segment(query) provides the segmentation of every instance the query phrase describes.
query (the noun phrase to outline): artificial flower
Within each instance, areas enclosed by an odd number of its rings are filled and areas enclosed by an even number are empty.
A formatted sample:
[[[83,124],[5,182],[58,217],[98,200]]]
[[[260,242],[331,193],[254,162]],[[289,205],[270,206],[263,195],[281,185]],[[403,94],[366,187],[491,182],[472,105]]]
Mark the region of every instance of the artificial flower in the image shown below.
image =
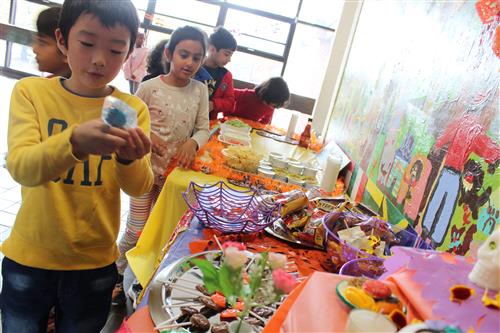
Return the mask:
[[[238,248],[231,246],[227,247],[224,251],[224,263],[225,263],[233,269],[238,269],[242,267],[246,262],[247,258],[246,254],[242,251],[238,250]]]
[[[268,260],[269,264],[272,269],[277,269],[286,267],[287,259],[286,255],[278,253],[269,253]]]
[[[274,283],[276,289],[288,294],[289,293],[298,285],[298,281],[293,276],[282,269],[277,269],[272,272],[272,275]]]
[[[239,242],[227,241],[222,244],[222,248],[224,251],[229,247],[234,247],[241,251],[242,251],[246,250],[246,246],[243,244]]]

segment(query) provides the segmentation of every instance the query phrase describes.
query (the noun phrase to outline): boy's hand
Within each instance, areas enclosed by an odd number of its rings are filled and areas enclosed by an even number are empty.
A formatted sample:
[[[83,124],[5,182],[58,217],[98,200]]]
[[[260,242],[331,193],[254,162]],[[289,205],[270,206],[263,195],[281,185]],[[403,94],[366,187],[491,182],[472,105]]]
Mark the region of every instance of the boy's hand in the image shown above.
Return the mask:
[[[121,162],[131,162],[135,160],[140,159],[149,153],[151,149],[151,141],[144,133],[140,128],[135,128],[131,129],[127,129],[126,131],[129,135],[129,138],[127,144],[120,147],[116,152],[117,156]]]
[[[182,144],[177,153],[176,157],[178,161],[179,166],[186,168],[190,167],[196,155],[197,148],[198,146],[196,141],[192,139],[188,139],[184,144]]]
[[[72,146],[73,153],[78,159],[83,160],[90,154],[101,155],[114,153],[116,151],[121,147],[126,146],[129,139],[130,135],[126,130],[109,126],[99,119],[95,119],[83,123],[75,128],[70,138],[70,142]]]
[[[158,136],[152,132],[151,133],[151,139],[152,149],[153,153],[158,154],[156,155],[164,156],[167,150],[168,145],[165,141]]]

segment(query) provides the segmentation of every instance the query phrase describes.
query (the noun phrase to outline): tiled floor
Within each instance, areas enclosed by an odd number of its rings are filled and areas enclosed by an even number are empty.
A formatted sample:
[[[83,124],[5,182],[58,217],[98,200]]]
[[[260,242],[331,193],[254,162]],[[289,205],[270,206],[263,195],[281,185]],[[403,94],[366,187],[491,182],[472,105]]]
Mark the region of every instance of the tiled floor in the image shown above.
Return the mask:
[[[7,132],[9,105],[11,92],[16,80],[0,76],[0,107],[0,243],[4,241],[9,235],[19,208],[21,203],[21,190],[20,185],[15,182],[5,168],[5,156],[7,149]],[[101,333],[114,332],[121,322],[124,316],[130,313],[130,307],[118,309],[112,309],[105,328]],[[124,230],[129,206],[129,197],[122,192],[121,199],[121,218],[120,237]],[[128,86],[127,82],[119,78],[112,83],[124,91],[128,91]],[[4,256],[0,251],[0,263]],[[0,274],[0,289],[2,283]]]

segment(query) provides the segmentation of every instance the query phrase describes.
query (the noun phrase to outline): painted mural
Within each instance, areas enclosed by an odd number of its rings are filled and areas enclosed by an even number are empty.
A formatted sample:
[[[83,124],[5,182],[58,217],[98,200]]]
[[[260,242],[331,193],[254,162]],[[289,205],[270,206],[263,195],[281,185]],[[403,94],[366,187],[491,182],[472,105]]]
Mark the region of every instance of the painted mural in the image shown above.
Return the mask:
[[[500,15],[489,16],[487,20],[478,13],[476,1],[417,1],[411,0],[389,1],[370,0],[364,2],[328,130],[327,140],[335,140],[356,165],[350,175],[349,194],[378,210],[379,214],[392,223],[410,224],[431,244],[439,249],[463,255],[467,254],[491,233],[500,220],[500,147],[499,138],[500,84],[499,59],[495,53],[494,39]]]

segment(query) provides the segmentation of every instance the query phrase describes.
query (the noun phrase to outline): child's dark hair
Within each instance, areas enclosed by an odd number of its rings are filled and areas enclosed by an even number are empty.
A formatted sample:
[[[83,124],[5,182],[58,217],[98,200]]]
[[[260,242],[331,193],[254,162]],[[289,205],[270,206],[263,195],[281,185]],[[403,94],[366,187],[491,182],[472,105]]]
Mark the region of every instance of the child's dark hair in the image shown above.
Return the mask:
[[[155,77],[162,74],[166,74],[166,65],[163,58],[163,55],[165,47],[168,42],[168,39],[164,39],[159,42],[150,53],[148,57],[147,64],[147,70],[148,74]]]
[[[45,35],[55,40],[55,31],[58,26],[58,22],[61,11],[61,6],[54,6],[56,7],[51,7],[44,10],[40,12],[37,18],[36,24],[37,28],[37,34]]]
[[[235,51],[237,47],[237,43],[234,37],[229,31],[222,27],[217,27],[214,32],[210,35],[209,40],[209,44],[214,46],[218,52],[221,49],[227,49]]]
[[[207,47],[207,36],[205,32],[195,27],[191,26],[185,26],[176,29],[173,33],[166,47],[171,54],[173,54],[176,46],[180,42],[184,40],[191,40],[200,42],[203,48],[203,56],[205,56]]]
[[[129,52],[133,51],[138,31],[139,25],[139,21],[135,7],[130,0],[121,0],[118,5],[116,0],[66,0],[63,5],[61,14],[59,20],[59,27],[65,42],[67,45],[70,30],[81,15],[86,14],[90,14],[98,18],[104,26],[109,28],[118,25],[124,25],[130,32],[130,45]]]
[[[255,91],[261,100],[269,104],[274,104],[278,108],[283,107],[290,97],[289,89],[285,80],[281,77],[273,77],[262,83],[255,88]]]

